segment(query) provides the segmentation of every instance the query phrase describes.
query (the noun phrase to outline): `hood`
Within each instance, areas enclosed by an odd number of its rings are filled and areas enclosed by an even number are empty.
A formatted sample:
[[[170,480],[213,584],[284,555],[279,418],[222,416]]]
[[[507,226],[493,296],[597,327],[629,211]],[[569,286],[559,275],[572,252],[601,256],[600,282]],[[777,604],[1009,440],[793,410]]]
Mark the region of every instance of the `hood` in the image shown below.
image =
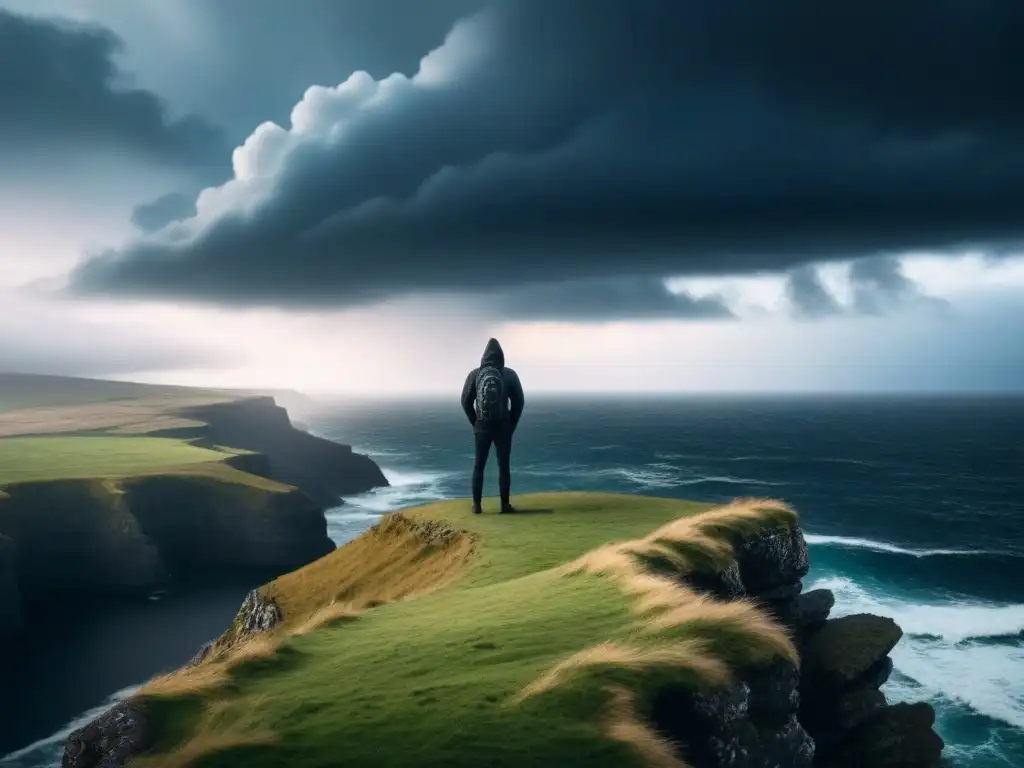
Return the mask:
[[[486,345],[485,350],[481,359],[481,367],[491,366],[501,369],[504,365],[504,353],[497,339],[491,338]]]

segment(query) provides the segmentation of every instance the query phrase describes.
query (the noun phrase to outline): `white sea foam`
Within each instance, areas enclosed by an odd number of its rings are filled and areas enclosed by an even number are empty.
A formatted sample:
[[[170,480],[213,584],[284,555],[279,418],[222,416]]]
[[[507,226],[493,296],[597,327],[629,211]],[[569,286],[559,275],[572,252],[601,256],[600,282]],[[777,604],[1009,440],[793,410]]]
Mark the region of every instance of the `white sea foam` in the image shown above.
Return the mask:
[[[135,692],[139,686],[132,686],[116,692],[109,697],[100,705],[84,712],[65,724],[61,729],[47,737],[0,758],[1,768],[59,768],[65,741],[72,732],[83,727]]]
[[[397,470],[384,467],[382,470],[390,485],[386,487],[374,489],[366,493],[346,498],[346,504],[326,512],[332,537],[335,529],[341,528],[347,532],[358,525],[358,521],[373,521],[386,513],[406,507],[447,498],[444,488],[444,481],[451,477],[451,473],[431,471],[415,471]]]
[[[751,485],[758,486],[773,486],[786,485],[782,482],[726,475],[697,475],[687,474],[676,467],[663,463],[654,463],[642,468],[618,467],[591,471],[587,473],[590,477],[620,479],[644,488],[660,488],[683,487],[707,484]]]
[[[810,588],[829,588],[836,594],[835,616],[866,612],[893,618],[904,630],[904,637],[891,654],[897,671],[917,684],[908,690],[906,682],[895,681],[889,685],[894,698],[907,698],[956,701],[968,706],[978,713],[1019,728],[1024,728],[1024,690],[1019,683],[1024,677],[1024,649],[1019,642],[997,642],[996,638],[1007,638],[1024,632],[1024,605],[1006,605],[951,601],[943,604],[922,604],[874,594],[845,576],[818,580]]]
[[[865,549],[893,554],[900,554],[918,557],[923,557],[949,555],[981,555],[988,556],[996,553],[980,550],[946,549],[922,549],[906,548],[885,542],[880,542],[868,539],[852,537],[807,534],[805,537],[809,545],[833,546],[845,548]]]

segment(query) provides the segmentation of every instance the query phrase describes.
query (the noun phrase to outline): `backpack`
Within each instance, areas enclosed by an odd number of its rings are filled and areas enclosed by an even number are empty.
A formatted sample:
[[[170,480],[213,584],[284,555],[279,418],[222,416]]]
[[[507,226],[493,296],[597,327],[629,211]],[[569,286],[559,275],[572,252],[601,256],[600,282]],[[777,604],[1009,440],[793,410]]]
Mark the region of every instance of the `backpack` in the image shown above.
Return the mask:
[[[497,424],[503,421],[507,414],[507,400],[502,372],[497,368],[488,366],[481,368],[477,376],[476,387],[475,409],[478,421],[493,424]]]

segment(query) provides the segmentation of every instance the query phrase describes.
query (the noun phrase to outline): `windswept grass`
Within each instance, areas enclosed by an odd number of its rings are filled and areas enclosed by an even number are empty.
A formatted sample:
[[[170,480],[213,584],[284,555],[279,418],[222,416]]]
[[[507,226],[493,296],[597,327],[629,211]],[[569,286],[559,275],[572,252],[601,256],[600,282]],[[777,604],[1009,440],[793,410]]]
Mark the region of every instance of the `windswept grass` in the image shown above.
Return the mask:
[[[159,719],[162,753],[148,757],[145,765],[263,768],[273,766],[521,766],[525,765],[686,767],[685,756],[644,721],[652,692],[664,684],[711,688],[727,683],[738,666],[796,657],[791,642],[775,623],[748,602],[722,604],[698,595],[677,582],[680,571],[725,562],[723,555],[736,531],[795,521],[792,511],[775,501],[749,500],[714,509],[676,501],[616,495],[555,494],[516,499],[524,514],[471,516],[467,502],[440,503],[386,518],[376,529],[321,560],[264,587],[282,608],[286,623],[274,634],[223,647],[201,666],[153,681],[142,693],[171,708]],[[677,578],[664,577],[669,564]]]

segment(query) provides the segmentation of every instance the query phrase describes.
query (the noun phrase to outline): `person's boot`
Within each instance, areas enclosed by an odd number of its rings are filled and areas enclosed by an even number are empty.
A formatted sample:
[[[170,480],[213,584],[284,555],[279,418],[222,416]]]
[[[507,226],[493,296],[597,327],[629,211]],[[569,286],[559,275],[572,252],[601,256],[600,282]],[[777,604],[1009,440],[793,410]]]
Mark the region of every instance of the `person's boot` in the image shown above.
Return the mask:
[[[500,514],[511,514],[516,511],[509,501],[503,501],[501,504]]]
[[[481,502],[474,501],[472,508],[473,514],[482,514],[482,507]]]

